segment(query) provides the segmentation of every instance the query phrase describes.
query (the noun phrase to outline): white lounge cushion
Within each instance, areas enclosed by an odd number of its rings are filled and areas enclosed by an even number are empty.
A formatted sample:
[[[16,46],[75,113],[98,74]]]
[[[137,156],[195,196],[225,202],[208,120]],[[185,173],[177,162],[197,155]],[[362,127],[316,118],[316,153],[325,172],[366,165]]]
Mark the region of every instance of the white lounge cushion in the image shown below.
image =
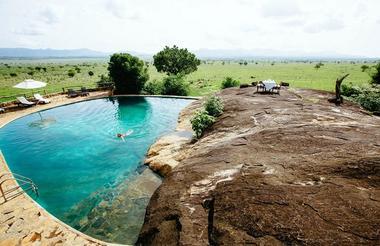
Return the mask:
[[[33,105],[36,103],[28,101],[25,97],[17,97],[17,99],[21,104],[26,105]]]
[[[35,99],[39,101],[38,102],[46,103],[50,103],[51,101],[47,99],[42,97],[40,94],[36,93],[37,94],[34,94]]]

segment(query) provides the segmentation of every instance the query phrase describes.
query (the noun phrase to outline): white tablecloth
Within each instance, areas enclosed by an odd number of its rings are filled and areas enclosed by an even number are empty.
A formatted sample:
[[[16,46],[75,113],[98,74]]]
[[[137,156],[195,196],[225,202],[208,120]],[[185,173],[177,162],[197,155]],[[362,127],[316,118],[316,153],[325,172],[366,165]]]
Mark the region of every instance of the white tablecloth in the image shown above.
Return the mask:
[[[276,82],[272,80],[265,80],[267,81],[263,81],[263,83],[265,86],[266,90],[271,90],[272,88],[276,86]]]

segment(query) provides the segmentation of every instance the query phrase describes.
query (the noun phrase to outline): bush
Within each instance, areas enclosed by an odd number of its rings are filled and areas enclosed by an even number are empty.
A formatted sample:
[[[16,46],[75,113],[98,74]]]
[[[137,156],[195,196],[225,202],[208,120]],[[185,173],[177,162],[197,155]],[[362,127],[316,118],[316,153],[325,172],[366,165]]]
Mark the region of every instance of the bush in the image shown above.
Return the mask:
[[[17,73],[10,73],[10,76],[13,77],[17,77]]]
[[[189,86],[184,80],[183,76],[179,75],[172,75],[163,79],[162,87],[163,85],[162,94],[165,95],[170,95],[187,96],[189,93]]]
[[[116,53],[111,56],[108,66],[109,76],[115,84],[116,92],[120,94],[136,94],[140,93],[143,88],[145,83],[149,78],[148,70],[144,62],[137,57],[131,55],[127,53]]]
[[[213,95],[214,96],[210,96],[206,101],[204,105],[205,111],[211,116],[217,117],[221,115],[222,114],[224,109],[224,105],[220,97]]]
[[[70,77],[74,77],[75,75],[75,71],[73,70],[69,70],[68,73],[69,78]]]
[[[221,88],[223,89],[232,87],[236,87],[239,86],[240,82],[230,77],[226,77],[224,81],[223,80]]]
[[[380,63],[379,63],[374,67],[375,69],[375,71],[371,76],[372,79],[371,82],[373,85],[380,85]]]
[[[96,82],[98,88],[112,88],[114,87],[114,83],[112,81],[109,77],[102,74],[100,77],[100,80]]]
[[[162,82],[156,80],[150,81],[144,85],[144,90],[147,94],[154,95],[158,95],[162,94],[163,90],[163,86]]]
[[[94,72],[92,71],[90,71],[88,72],[89,76],[93,76],[94,74]]]
[[[34,71],[31,71],[27,72],[28,75],[33,76],[34,75]]]
[[[380,112],[380,92],[370,91],[372,92],[363,93],[356,97],[355,100],[364,108],[372,112]]]
[[[198,138],[198,139],[203,135],[204,131],[212,125],[215,121],[215,117],[208,115],[207,111],[203,110],[199,111],[198,111],[191,120],[192,128],[195,133],[196,138]]]
[[[344,84],[341,87],[341,94],[348,97],[353,97],[358,95],[362,92],[360,88],[356,86],[354,86],[351,84],[348,85]]]

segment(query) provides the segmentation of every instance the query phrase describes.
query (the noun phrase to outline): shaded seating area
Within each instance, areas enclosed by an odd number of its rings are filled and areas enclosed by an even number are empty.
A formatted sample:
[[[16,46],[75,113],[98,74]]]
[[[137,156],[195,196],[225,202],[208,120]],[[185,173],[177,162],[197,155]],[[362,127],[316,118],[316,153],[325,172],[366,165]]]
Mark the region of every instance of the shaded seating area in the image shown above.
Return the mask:
[[[89,90],[85,87],[81,87],[81,89],[80,90],[68,89],[67,90],[67,96],[70,98],[81,96],[88,96],[90,95]]]
[[[79,91],[80,96],[89,96],[89,92],[86,87],[81,87],[80,93]]]
[[[21,96],[23,97],[19,97],[15,98],[17,99],[17,102],[18,106],[27,107],[33,106],[37,104],[34,102],[28,101],[25,97]]]
[[[79,96],[79,94],[75,91],[72,89],[68,89],[67,96],[71,98]]]
[[[42,97],[40,94],[36,93],[35,95],[34,93],[34,97],[37,101],[37,104],[46,104],[51,102],[51,101],[47,99]]]

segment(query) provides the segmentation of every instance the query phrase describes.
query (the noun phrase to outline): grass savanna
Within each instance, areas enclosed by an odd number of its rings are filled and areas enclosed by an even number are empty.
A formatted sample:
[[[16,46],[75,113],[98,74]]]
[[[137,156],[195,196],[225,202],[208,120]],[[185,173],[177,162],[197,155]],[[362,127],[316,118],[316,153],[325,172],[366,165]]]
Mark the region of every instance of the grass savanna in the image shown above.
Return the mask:
[[[312,62],[278,61],[247,61],[247,65],[240,61],[203,61],[196,71],[185,76],[184,81],[189,84],[189,95],[196,96],[208,95],[216,91],[220,90],[221,84],[226,77],[230,77],[242,83],[248,83],[255,81],[269,79],[289,82],[292,87],[308,88],[334,91],[334,81],[343,74],[350,73],[350,75],[344,82],[344,84],[363,85],[367,85],[371,78],[369,74],[373,71],[374,62],[351,62],[347,61],[335,62],[323,62],[324,65],[317,69],[314,67],[319,61]],[[31,60],[26,61],[14,60],[0,60],[0,97],[31,92],[13,88],[12,86],[25,79],[30,78],[47,82],[48,86],[42,89],[48,92],[62,92],[62,87],[75,86],[82,86],[95,87],[100,75],[108,75],[108,58],[95,60],[85,59]],[[162,81],[166,74],[158,72],[151,62],[147,62],[148,66],[149,82]],[[76,73],[72,78],[68,74],[71,69]],[[362,65],[371,67],[362,72]],[[10,98],[5,98],[0,100],[5,101],[12,99]],[[94,74],[92,76],[88,75],[91,70]],[[79,73],[76,67],[80,69]]]
[[[94,87],[99,79],[99,75],[107,73],[107,66],[106,59],[59,59],[55,60],[45,59],[41,60],[0,60],[0,102],[14,99],[14,97],[6,98],[9,96],[19,94],[25,94],[30,95],[32,91],[13,88],[14,85],[26,79],[32,79],[46,82],[48,83],[47,87],[35,91],[37,91],[50,93],[62,91],[62,87],[78,86],[82,86]]]

